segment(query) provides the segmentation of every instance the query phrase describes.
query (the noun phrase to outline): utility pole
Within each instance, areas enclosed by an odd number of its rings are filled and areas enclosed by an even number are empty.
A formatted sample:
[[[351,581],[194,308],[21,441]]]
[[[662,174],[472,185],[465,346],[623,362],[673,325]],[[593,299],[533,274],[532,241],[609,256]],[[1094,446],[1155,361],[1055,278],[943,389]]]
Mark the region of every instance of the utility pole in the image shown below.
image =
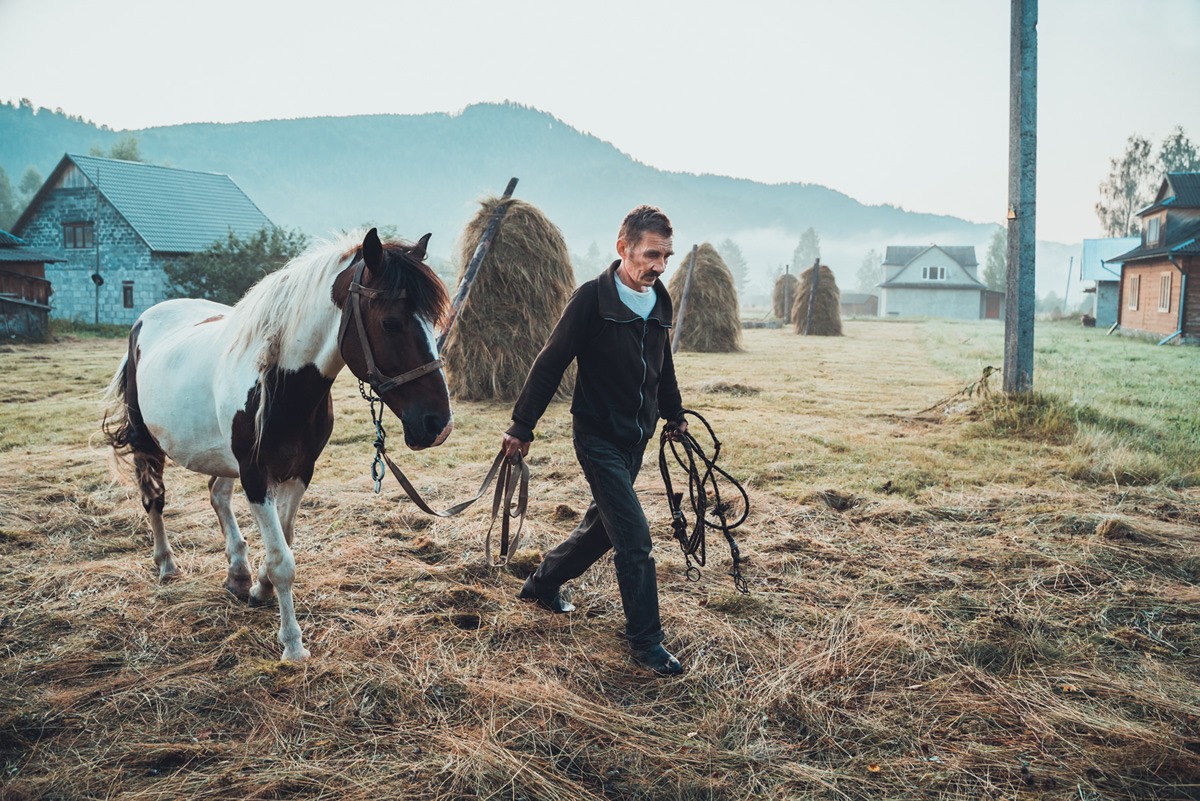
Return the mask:
[[[1031,392],[1033,387],[1033,354],[1035,297],[1035,247],[1037,48],[1036,31],[1038,12],[1038,0],[1011,0],[1009,175],[1008,231],[1003,389],[1008,394]]]

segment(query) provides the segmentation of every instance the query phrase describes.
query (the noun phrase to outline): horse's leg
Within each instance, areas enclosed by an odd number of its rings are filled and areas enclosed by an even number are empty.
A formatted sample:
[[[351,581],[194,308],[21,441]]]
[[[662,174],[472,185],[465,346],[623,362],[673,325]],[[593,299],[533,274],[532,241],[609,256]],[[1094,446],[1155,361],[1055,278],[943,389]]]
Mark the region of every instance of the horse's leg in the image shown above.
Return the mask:
[[[248,601],[252,580],[247,551],[247,543],[238,526],[232,507],[232,496],[236,480],[231,478],[214,476],[209,480],[210,502],[217,516],[224,537],[227,560],[229,564],[225,586],[229,592],[242,601]]]
[[[135,450],[132,455],[143,506],[147,513],[153,537],[153,560],[159,571],[159,581],[166,582],[178,576],[179,571],[174,561],[174,555],[166,536],[163,521],[163,510],[165,502],[165,491],[163,476],[165,460],[161,453],[150,453]]]
[[[307,483],[299,479],[292,479],[276,487],[276,499],[278,512],[287,545],[292,547],[294,532],[294,522],[303,496],[307,488]]]
[[[261,604],[268,601],[273,593],[277,596],[280,613],[280,626],[278,638],[283,647],[283,659],[297,661],[305,660],[311,654],[303,647],[302,634],[296,618],[292,594],[292,587],[295,575],[295,560],[282,524],[280,511],[293,515],[306,486],[301,480],[294,479],[274,486],[261,503],[250,502],[250,508],[262,538],[264,553],[258,574],[259,580],[250,591],[250,604]]]

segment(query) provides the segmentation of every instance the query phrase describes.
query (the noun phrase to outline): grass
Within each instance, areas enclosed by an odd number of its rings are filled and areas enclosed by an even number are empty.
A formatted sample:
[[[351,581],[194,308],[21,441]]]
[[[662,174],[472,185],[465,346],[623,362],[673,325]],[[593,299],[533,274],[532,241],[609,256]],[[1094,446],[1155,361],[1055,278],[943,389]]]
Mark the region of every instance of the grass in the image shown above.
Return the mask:
[[[296,608],[313,658],[299,667],[278,662],[276,610],[247,608],[222,592],[225,557],[201,477],[168,470],[167,524],[184,576],[168,585],[156,583],[145,518],[130,487],[112,483],[96,431],[99,395],[121,355],[123,339],[68,338],[52,345],[0,345],[0,599],[0,796],[7,798],[668,799],[1200,799],[1200,536],[1195,349],[1165,348],[1068,326],[1038,324],[1034,395],[1016,400],[965,388],[1002,360],[1002,329],[995,324],[848,321],[844,338],[801,338],[784,330],[748,329],[742,354],[677,354],[684,399],[712,422],[723,442],[722,465],[748,482],[754,511],[739,535],[752,594],[733,592],[722,542],[713,542],[700,582],[685,580],[652,455],[638,483],[654,532],[667,642],[690,669],[680,680],[655,680],[636,673],[614,635],[623,622],[611,564],[604,560],[568,589],[579,613],[551,617],[515,600],[522,574],[482,567],[484,508],[447,520],[424,517],[392,486],[371,494],[369,417],[347,373],[334,386],[338,422],[298,519]],[[456,431],[440,449],[393,454],[427,497],[446,505],[473,490],[499,444],[509,409],[498,402],[456,403]],[[571,452],[568,405],[553,404],[530,454],[533,482],[525,570],[565,535],[588,496]],[[257,537],[239,500],[237,507],[257,558]]]

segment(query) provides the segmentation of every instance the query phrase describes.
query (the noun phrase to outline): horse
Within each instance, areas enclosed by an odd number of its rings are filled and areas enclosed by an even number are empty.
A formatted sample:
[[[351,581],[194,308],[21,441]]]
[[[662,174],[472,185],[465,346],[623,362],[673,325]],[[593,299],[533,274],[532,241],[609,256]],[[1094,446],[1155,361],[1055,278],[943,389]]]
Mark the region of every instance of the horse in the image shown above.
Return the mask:
[[[312,247],[260,281],[233,307],[201,299],[167,299],[142,313],[131,328],[128,348],[108,388],[109,408],[102,427],[119,465],[132,469],[153,536],[153,559],[163,583],[180,575],[163,526],[165,459],[209,477],[210,500],[225,539],[228,570],[225,589],[241,600],[257,606],[278,598],[282,659],[299,662],[309,657],[292,603],[296,563],[291,549],[296,511],[334,426],[331,386],[344,366],[369,385],[402,424],[406,446],[415,450],[442,445],[454,427],[449,392],[433,329],[446,319],[449,303],[445,286],[424,261],[429,233],[414,245],[398,241],[382,242],[375,228]],[[240,481],[265,549],[253,585],[246,545],[231,508],[235,479]]]

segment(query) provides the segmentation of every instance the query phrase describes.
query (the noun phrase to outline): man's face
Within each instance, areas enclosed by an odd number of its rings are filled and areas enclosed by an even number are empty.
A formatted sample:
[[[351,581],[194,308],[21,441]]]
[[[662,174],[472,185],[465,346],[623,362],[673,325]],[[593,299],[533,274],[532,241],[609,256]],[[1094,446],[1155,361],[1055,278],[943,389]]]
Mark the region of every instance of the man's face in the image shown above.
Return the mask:
[[[672,238],[648,232],[632,245],[622,238],[617,241],[617,251],[622,260],[621,270],[623,281],[632,288],[642,289],[652,287],[665,270],[669,259],[673,255]]]

